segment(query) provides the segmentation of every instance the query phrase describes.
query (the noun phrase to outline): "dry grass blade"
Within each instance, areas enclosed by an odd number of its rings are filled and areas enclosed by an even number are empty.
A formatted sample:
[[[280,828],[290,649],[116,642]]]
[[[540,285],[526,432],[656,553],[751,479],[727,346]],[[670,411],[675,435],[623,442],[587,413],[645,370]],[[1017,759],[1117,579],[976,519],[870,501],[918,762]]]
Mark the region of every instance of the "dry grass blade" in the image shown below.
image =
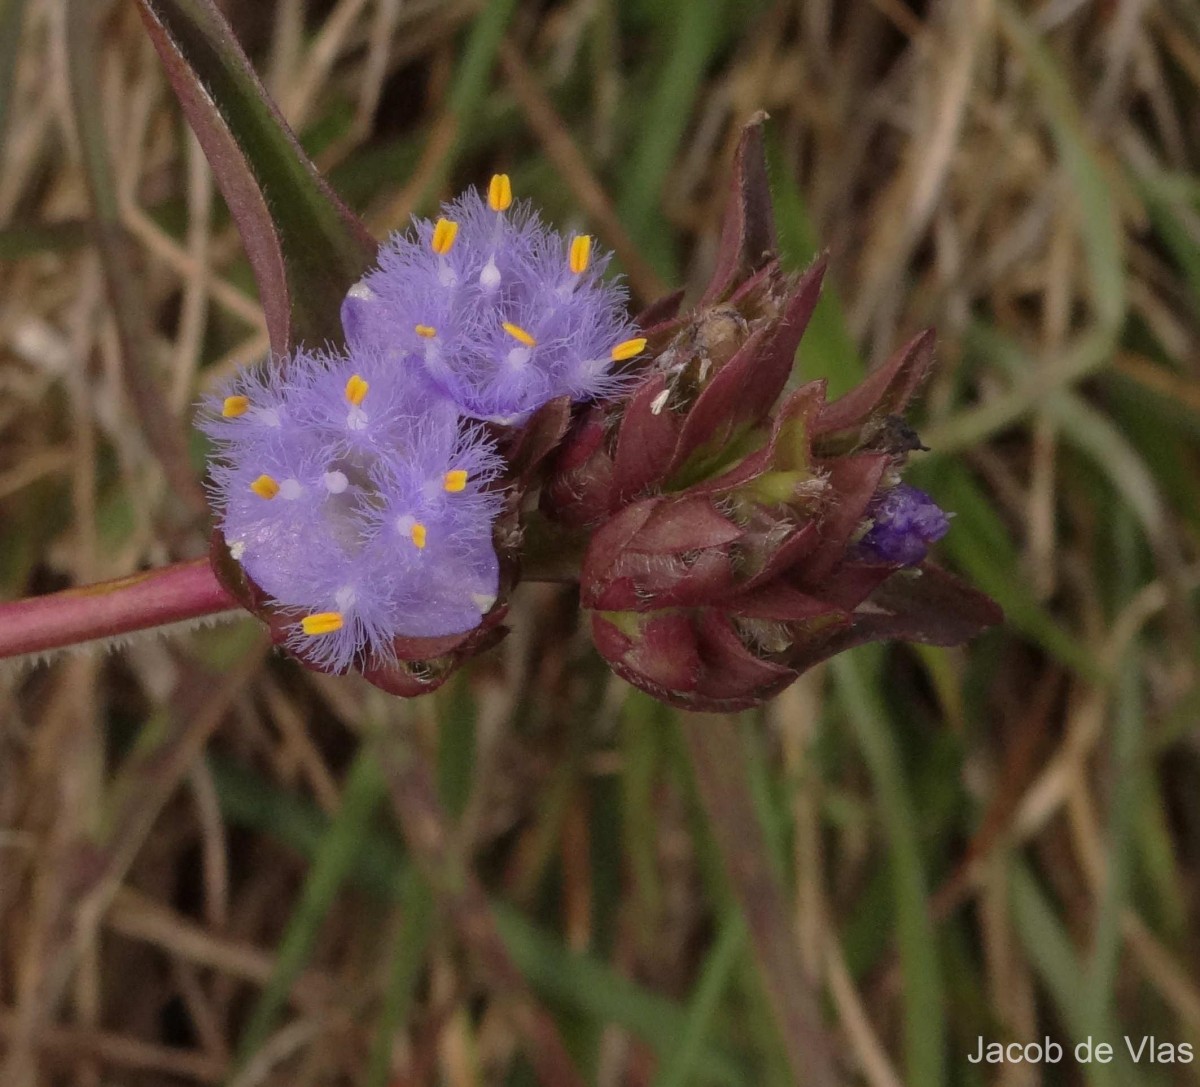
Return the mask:
[[[403,725],[380,743],[380,756],[396,816],[415,859],[461,939],[474,956],[524,1042],[526,1055],[543,1087],[569,1087],[583,1083],[552,1019],[540,1008],[504,946],[483,889],[459,852],[437,794],[432,771],[411,737],[401,731]]]
[[[66,19],[72,98],[93,209],[93,221],[123,355],[127,392],[136,410],[143,432],[177,495],[193,518],[206,516],[207,504],[188,459],[179,426],[158,383],[150,357],[152,328],[130,242],[121,223],[119,204],[105,141],[105,124],[99,110],[99,83],[95,75],[100,25],[107,7],[82,0],[72,0]]]
[[[206,1084],[223,1083],[228,1072],[225,1065],[206,1056],[141,1042],[115,1033],[78,1028],[55,1026],[41,1029],[35,1036],[34,1044],[57,1065],[71,1067],[86,1059],[97,1059],[102,1065],[128,1073],[148,1073],[158,1077],[176,1077],[185,1081]],[[0,1009],[0,1039],[8,1041],[14,1028],[14,1015]]]
[[[113,787],[119,802],[112,815],[107,834],[100,844],[79,842],[61,858],[62,870],[57,876],[56,885],[71,892],[61,897],[46,926],[51,935],[46,960],[38,964],[35,983],[26,990],[17,1018],[19,1033],[30,1041],[62,1002],[81,954],[93,944],[105,913],[161,811],[222,720],[236,694],[259,667],[261,654],[251,654],[213,697],[207,678],[195,677],[192,685],[178,693],[175,722],[156,743],[125,768],[124,788]],[[34,1075],[28,1051],[15,1045],[0,1070],[0,1080],[21,1087]]]

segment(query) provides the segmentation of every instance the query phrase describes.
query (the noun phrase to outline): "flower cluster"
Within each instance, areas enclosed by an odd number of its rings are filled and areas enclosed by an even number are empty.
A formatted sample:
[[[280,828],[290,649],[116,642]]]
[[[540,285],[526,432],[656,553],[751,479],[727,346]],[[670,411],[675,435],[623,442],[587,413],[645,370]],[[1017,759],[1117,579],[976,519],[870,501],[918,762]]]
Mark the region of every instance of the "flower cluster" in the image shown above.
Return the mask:
[[[223,542],[292,651],[314,667],[340,672],[355,666],[367,671],[441,651],[497,613],[502,567],[492,531],[505,502],[505,464],[496,447],[497,426],[522,422],[541,406],[561,396],[572,401],[611,394],[623,384],[615,366],[645,348],[625,313],[625,291],[600,277],[607,260],[584,234],[568,239],[548,229],[527,206],[513,203],[508,177],[496,176],[485,199],[473,191],[445,208],[437,222],[417,221],[413,234],[394,236],[381,250],[379,266],[351,290],[342,309],[348,347],[341,353],[302,350],[240,375],[208,404],[200,425],[217,445],[210,490]]]
[[[545,402],[564,396],[575,402],[612,395],[628,382],[612,366],[640,354],[645,345],[627,316],[625,290],[601,279],[609,257],[595,252],[590,235],[566,238],[546,228],[528,203],[513,204],[509,180],[499,174],[489,187],[487,201],[473,189],[447,207],[437,222],[417,222],[415,239],[397,235],[380,249],[379,266],[351,289],[342,308],[342,322],[351,350],[371,349],[400,364],[418,359],[432,392],[450,399],[464,416],[505,425],[520,424]]]
[[[212,469],[212,494],[225,542],[250,579],[293,619],[287,644],[315,665],[340,672],[351,665],[364,647],[383,657],[397,637],[434,637],[472,629],[496,601],[499,569],[490,531],[502,497],[487,486],[501,475],[501,461],[479,428],[460,428],[456,415],[432,399],[407,371],[370,352],[344,356],[299,352],[283,362],[239,375],[204,425],[218,444],[222,462]]]

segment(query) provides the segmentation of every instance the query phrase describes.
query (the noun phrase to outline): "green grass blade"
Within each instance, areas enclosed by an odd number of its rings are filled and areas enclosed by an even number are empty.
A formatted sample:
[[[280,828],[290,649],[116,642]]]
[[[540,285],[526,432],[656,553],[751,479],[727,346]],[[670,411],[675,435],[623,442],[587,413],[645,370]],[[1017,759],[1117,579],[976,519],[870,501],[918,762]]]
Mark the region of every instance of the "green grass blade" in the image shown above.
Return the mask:
[[[7,133],[18,49],[21,41],[23,17],[28,0],[0,0],[0,152],[4,146]]]
[[[461,672],[437,694],[438,746],[437,774],[439,791],[443,805],[455,820],[460,819],[468,801],[475,767],[476,751],[476,706],[467,677]]]
[[[1050,50],[1039,40],[1030,23],[1008,0],[1001,0],[997,5],[999,24],[1027,66],[1037,93],[1035,100],[1043,108],[1079,210],[1078,219],[1098,317],[1102,325],[1114,329],[1122,322],[1126,307],[1124,262],[1120,227],[1113,195],[1101,164],[1099,152],[1083,118],[1077,98]]]
[[[320,928],[363,849],[367,831],[386,794],[383,780],[371,744],[363,743],[347,776],[339,810],[315,843],[312,865],[298,903],[289,921],[280,943],[274,974],[262,994],[241,1037],[238,1048],[239,1062],[244,1062],[261,1047],[275,1026],[293,983],[307,963]]]
[[[660,228],[664,184],[693,110],[700,81],[718,41],[725,5],[723,0],[691,0],[677,5],[677,18],[663,20],[662,27],[668,37],[666,57],[649,100],[635,111],[641,125],[636,143],[621,174],[623,181],[618,201],[619,212],[630,234],[642,245],[645,255],[662,275],[672,282],[676,278],[669,232]]]
[[[1151,160],[1138,164],[1134,183],[1156,232],[1173,255],[1188,287],[1193,317],[1200,314],[1200,245],[1195,234],[1196,209],[1200,201],[1195,178],[1184,175],[1173,175],[1157,169]]]
[[[437,159],[415,201],[418,210],[429,210],[441,198],[441,192],[463,149],[471,143],[471,127],[478,124],[483,105],[492,83],[491,79],[498,52],[515,7],[515,0],[488,0],[472,23],[455,71],[448,98],[448,138],[444,150]],[[437,153],[437,144],[424,141],[427,153]],[[440,135],[435,128],[432,135]]]
[[[1066,1027],[1074,1036],[1083,1037],[1085,1022],[1079,997],[1084,991],[1084,977],[1068,935],[1031,874],[1024,866],[1016,865],[1009,872],[1009,886],[1011,905],[1018,934],[1041,980],[1063,1013]]]
[[[661,1065],[653,1083],[655,1087],[685,1087],[702,1066],[704,1042],[711,1028],[711,1021],[729,984],[736,964],[745,949],[747,933],[744,921],[737,912],[730,912],[705,963],[688,1008],[686,1021],[676,1049]]]
[[[1092,1063],[1082,1066],[1092,1087],[1138,1087],[1142,1080],[1128,1059],[1122,1036],[1107,1017],[1098,1019],[1094,1015],[1095,1002],[1087,999],[1089,980],[1079,962],[1067,932],[1029,870],[1023,865],[1014,865],[1009,874],[1009,897],[1017,935],[1032,966],[1050,995],[1074,1045],[1090,1037],[1094,1043],[1105,1042],[1112,1046],[1113,1063]]]
[[[459,134],[472,123],[486,94],[499,45],[515,9],[515,0],[490,0],[474,21],[455,74],[449,98],[451,109],[457,122]]]
[[[888,840],[900,961],[904,980],[906,1081],[924,1087],[937,1087],[946,1082],[945,1051],[946,1028],[942,981],[935,937],[927,906],[927,883],[919,847],[914,811],[909,789],[901,772],[902,760],[890,728],[874,676],[865,665],[870,656],[857,650],[832,659],[831,666],[840,700],[870,774],[882,823]]]
[[[558,938],[539,928],[513,907],[494,902],[496,922],[507,947],[520,970],[544,999],[557,1001],[574,1011],[623,1026],[664,1056],[671,1052],[686,1023],[686,1012],[669,999],[650,992],[622,976],[596,957],[568,952]],[[211,756],[208,761],[224,815],[229,822],[264,832],[303,855],[316,857],[328,839],[330,820],[312,804],[281,790],[235,763]],[[351,860],[350,878],[365,890],[388,901],[404,897],[413,873],[396,838],[376,829],[364,835]],[[733,1087],[746,1087],[750,1082],[741,1062],[725,1048],[709,1041],[703,1057],[714,1081]]]
[[[780,884],[786,886],[789,870],[789,827],[785,805],[781,798],[778,784],[762,733],[763,725],[761,714],[745,713],[739,722],[746,762],[747,784],[769,852],[769,861]]]
[[[402,927],[393,956],[391,973],[375,1031],[367,1073],[362,1087],[386,1087],[389,1081],[394,1036],[412,1008],[421,970],[437,921],[433,896],[426,882],[410,873],[400,895],[399,905]]]
[[[1141,753],[1143,738],[1143,710],[1140,686],[1140,650],[1136,643],[1127,648],[1120,663],[1112,725],[1112,744],[1109,752],[1112,793],[1108,804],[1107,847],[1107,870],[1096,918],[1091,958],[1088,967],[1087,1007],[1091,1023],[1101,1023],[1114,1013],[1113,994],[1117,980],[1122,943],[1121,916],[1127,907],[1135,843],[1135,811],[1141,797]],[[1137,545],[1131,516],[1126,509],[1117,513],[1114,581],[1118,591],[1118,604],[1125,605],[1136,592]]]
[[[824,283],[821,298],[810,320],[798,351],[794,381],[806,381],[823,377],[827,380],[829,398],[840,397],[861,380],[864,373],[864,365],[851,334],[831,270]],[[822,247],[814,229],[801,190],[787,174],[779,141],[768,128],[766,146],[781,263],[788,270],[802,270],[817,256]]]
[[[1184,937],[1188,922],[1187,883],[1181,871],[1172,837],[1168,811],[1157,778],[1147,775],[1140,801],[1135,810],[1137,849],[1135,860],[1137,867],[1131,879],[1136,898],[1136,907],[1146,918],[1152,928],[1162,933],[1169,944],[1178,944]],[[1152,751],[1143,750],[1143,758],[1152,763]],[[1188,717],[1195,722],[1194,710]]]
[[[662,1055],[670,1054],[686,1028],[687,1014],[674,1003],[650,993],[616,974],[594,958],[565,951],[558,940],[541,931],[516,910],[497,907],[496,920],[507,947],[523,974],[544,998],[558,1001],[605,1021],[619,1023],[646,1040]],[[740,1062],[727,1052],[714,1046],[709,1040],[702,1058],[713,1081],[728,1085],[745,1084],[750,1081]]]
[[[622,758],[621,783],[622,787],[623,857],[629,876],[631,904],[643,922],[639,927],[646,932],[653,931],[653,920],[663,905],[663,889],[655,831],[655,796],[663,761],[662,747],[665,730],[669,727],[666,707],[634,688],[625,699],[621,716],[620,747]]]
[[[1149,535],[1156,538],[1162,533],[1164,512],[1157,482],[1138,452],[1108,417],[1095,409],[1070,390],[1062,389],[1044,398],[1040,407],[1059,427],[1072,444],[1092,460],[1100,471],[1107,475],[1128,506],[1133,509]],[[1033,362],[1019,345],[986,324],[978,323],[969,329],[968,342],[972,349],[983,353],[998,363],[1016,380],[1032,368]]]
[[[1020,422],[1035,411],[1050,394],[1078,383],[1108,367],[1117,348],[1116,332],[1106,327],[1095,327],[1083,333],[1063,349],[1053,361],[1025,374],[1009,391],[992,397],[983,404],[956,412],[922,429],[922,437],[932,450],[924,455],[926,460],[941,459],[983,443],[1001,431]]]

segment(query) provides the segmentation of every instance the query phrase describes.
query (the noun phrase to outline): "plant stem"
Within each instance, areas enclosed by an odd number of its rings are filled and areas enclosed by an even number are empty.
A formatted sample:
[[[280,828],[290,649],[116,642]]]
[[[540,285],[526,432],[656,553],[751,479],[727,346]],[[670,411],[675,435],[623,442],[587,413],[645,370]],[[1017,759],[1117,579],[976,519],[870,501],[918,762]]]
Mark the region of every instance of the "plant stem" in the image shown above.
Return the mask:
[[[830,1041],[823,1026],[815,984],[804,969],[790,924],[786,895],[769,862],[770,848],[748,787],[748,772],[737,719],[729,715],[681,714],[681,729],[692,764],[698,794],[709,818],[710,827],[734,897],[746,923],[757,968],[796,1084],[829,1087],[839,1082]]]
[[[112,638],[179,622],[184,622],[240,609],[239,603],[218,583],[206,557],[138,573],[134,575],[26,599],[0,603],[0,660],[70,648],[84,643]],[[550,581],[572,580],[571,573],[542,567],[536,559],[525,580]]]
[[[126,577],[23,600],[0,603],[0,659],[55,650],[177,622],[205,617],[238,608],[238,604],[218,583],[206,557],[135,574]]]

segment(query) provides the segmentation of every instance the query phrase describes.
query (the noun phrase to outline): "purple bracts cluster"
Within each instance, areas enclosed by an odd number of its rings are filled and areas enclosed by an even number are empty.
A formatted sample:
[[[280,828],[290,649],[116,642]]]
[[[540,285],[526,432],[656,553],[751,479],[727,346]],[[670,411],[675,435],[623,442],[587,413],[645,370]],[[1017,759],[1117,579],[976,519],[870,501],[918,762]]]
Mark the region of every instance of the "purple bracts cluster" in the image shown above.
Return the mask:
[[[646,341],[632,338],[624,290],[599,278],[608,258],[593,254],[590,236],[567,239],[547,229],[527,206],[513,205],[508,178],[496,176],[485,200],[473,190],[446,208],[437,223],[417,222],[414,236],[396,236],[381,249],[380,266],[351,290],[342,309],[348,348],[344,355],[305,351],[240,374],[222,394],[208,402],[200,426],[217,445],[210,494],[226,544],[252,582],[294,619],[286,644],[312,665],[334,671],[388,664],[398,639],[444,637],[474,630],[496,602],[501,572],[491,530],[505,500],[496,487],[505,465],[482,421],[513,424],[557,396],[584,399],[614,392],[622,385],[612,366],[641,352]]]
[[[872,524],[859,543],[861,553],[870,560],[906,566],[917,565],[925,559],[930,545],[941,539],[949,530],[949,518],[928,494],[912,486],[901,483],[882,493],[868,511]]]
[[[418,364],[435,393],[449,398],[465,416],[507,425],[523,422],[540,405],[564,395],[576,402],[611,395],[628,383],[612,367],[644,347],[626,313],[627,295],[621,286],[601,279],[609,257],[593,252],[590,236],[567,237],[549,229],[526,202],[511,203],[511,191],[494,180],[486,200],[473,189],[445,208],[439,221],[417,220],[412,234],[396,235],[381,248],[378,267],[352,288],[342,308],[343,327],[352,350],[373,349],[400,365]]]

